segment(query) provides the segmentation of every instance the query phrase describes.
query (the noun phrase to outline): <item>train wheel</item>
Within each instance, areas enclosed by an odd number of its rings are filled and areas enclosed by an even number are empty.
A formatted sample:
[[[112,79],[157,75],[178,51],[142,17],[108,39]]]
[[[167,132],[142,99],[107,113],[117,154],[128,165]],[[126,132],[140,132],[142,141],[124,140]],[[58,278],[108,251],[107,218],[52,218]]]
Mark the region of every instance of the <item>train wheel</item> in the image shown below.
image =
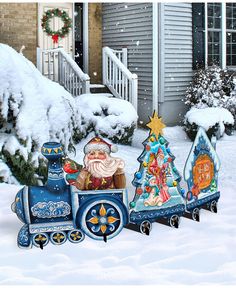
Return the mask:
[[[192,219],[195,221],[199,222],[200,220],[200,212],[199,208],[194,208],[194,210],[192,212]]]
[[[141,233],[146,235],[149,236],[150,234],[150,232],[152,228],[152,223],[150,221],[146,220],[144,221],[140,224],[140,231]]]
[[[95,201],[93,200],[89,202],[79,210],[77,217],[77,225],[81,227],[85,234],[93,239],[98,240],[104,240],[104,242],[116,236],[122,230],[123,226],[127,224],[127,220],[128,219],[124,218],[127,212],[119,202],[112,199],[104,199]]]
[[[73,229],[75,230],[72,230],[68,232],[68,236],[67,236],[70,242],[74,243],[78,243],[83,241],[85,237],[85,236],[82,230],[78,229]]]
[[[216,213],[217,213],[217,202],[218,201],[214,200],[210,203],[210,211]]]
[[[56,245],[60,245],[66,242],[67,238],[66,233],[62,231],[55,231],[57,232],[52,232],[50,235],[50,239],[53,244]]]
[[[45,233],[36,233],[38,234],[34,234],[32,239],[33,245],[42,249],[48,244],[49,240],[49,238],[47,234]]]
[[[179,226],[180,221],[180,217],[177,215],[172,215],[169,220],[169,224],[171,227],[178,228]]]

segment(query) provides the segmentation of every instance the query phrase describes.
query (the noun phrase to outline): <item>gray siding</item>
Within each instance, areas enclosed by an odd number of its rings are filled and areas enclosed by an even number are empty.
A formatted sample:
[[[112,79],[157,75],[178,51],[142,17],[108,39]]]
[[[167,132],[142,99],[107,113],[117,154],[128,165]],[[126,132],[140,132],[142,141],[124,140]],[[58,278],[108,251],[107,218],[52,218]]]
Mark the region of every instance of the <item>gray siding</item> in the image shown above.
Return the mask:
[[[164,56],[161,74],[162,80],[162,87],[159,89],[162,89],[161,101],[181,100],[185,94],[186,89],[192,79],[192,3],[166,3],[161,5],[161,14],[164,15],[162,21],[161,34],[162,52]]]
[[[184,97],[187,87],[192,79],[192,3],[159,3],[158,6],[159,11],[157,32],[159,41],[159,55],[158,53],[159,64],[158,71],[159,113],[163,118],[167,125],[176,124],[181,119],[186,107],[181,101]],[[152,14],[153,10],[152,3],[103,3],[103,46],[108,46],[115,49],[128,48],[128,68],[139,76],[138,89],[138,112],[140,120],[147,121],[147,116],[152,113],[152,103],[153,69],[153,65],[152,61],[153,57],[152,44],[153,23]]]
[[[142,120],[150,114],[152,109],[152,33],[152,3],[103,3],[103,46],[108,46],[114,49],[120,49],[123,47],[127,47],[128,51],[128,67],[130,71],[138,75],[138,97],[139,115]]]

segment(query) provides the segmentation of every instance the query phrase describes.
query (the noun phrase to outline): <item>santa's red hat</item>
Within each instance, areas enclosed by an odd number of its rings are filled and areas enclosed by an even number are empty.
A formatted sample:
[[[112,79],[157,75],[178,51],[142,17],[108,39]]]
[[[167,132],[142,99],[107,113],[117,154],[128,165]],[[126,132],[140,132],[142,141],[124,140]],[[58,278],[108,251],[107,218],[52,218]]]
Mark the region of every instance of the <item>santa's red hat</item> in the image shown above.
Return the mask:
[[[87,154],[91,151],[96,150],[100,150],[108,153],[109,155],[112,151],[114,153],[118,151],[118,149],[116,145],[112,145],[108,143],[99,137],[94,137],[85,145],[84,149],[84,153]]]

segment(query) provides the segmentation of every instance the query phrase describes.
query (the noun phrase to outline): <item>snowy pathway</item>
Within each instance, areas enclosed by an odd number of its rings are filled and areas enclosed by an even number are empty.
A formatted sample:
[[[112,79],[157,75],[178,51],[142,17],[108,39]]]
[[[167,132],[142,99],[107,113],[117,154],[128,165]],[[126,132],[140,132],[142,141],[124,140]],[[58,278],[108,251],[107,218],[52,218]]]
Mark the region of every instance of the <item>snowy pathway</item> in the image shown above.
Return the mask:
[[[16,244],[16,238],[21,225],[20,220],[10,211],[10,206],[19,187],[11,185],[0,184],[0,229],[1,233],[0,244],[0,284],[75,284],[88,284],[95,285],[118,284],[185,284],[189,285],[212,284],[236,284],[236,275],[235,271],[236,263],[236,223],[235,218],[236,214],[235,179],[236,170],[235,166],[236,160],[236,136],[225,137],[217,143],[217,150],[222,163],[219,179],[220,183],[221,197],[219,203],[219,213],[215,214],[202,210],[200,224],[182,217],[179,230],[158,224],[153,224],[153,229],[149,237],[124,229],[118,236],[107,243],[93,241],[87,237],[82,243],[75,245],[67,243],[61,246],[48,245],[43,251],[39,249],[23,250],[19,249]],[[126,169],[128,177],[128,185],[131,200],[134,192],[131,183],[134,172],[138,169],[139,165],[136,159],[142,151],[142,142],[145,136],[143,132],[138,131],[135,136],[135,147],[119,146],[118,156],[122,156],[126,161]],[[189,141],[184,139],[182,131],[178,128],[167,128],[166,138],[170,141],[170,148],[176,157],[175,163],[181,173],[191,145]],[[76,147],[78,152],[76,159],[81,162],[83,154],[82,149],[85,141]]]

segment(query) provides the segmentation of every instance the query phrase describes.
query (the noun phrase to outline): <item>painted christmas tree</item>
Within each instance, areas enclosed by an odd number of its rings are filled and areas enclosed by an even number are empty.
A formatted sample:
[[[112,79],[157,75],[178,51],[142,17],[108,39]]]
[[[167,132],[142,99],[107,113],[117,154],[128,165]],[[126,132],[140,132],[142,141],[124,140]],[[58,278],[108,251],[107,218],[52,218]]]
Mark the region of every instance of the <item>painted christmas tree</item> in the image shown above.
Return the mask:
[[[150,122],[146,125],[150,130],[149,136],[143,143],[144,149],[138,160],[140,164],[139,170],[135,174],[132,184],[136,187],[134,199],[130,204],[130,207],[136,211],[150,210],[165,207],[170,207],[183,201],[180,193],[184,194],[184,190],[180,188],[179,184],[181,177],[174,163],[175,158],[168,147],[168,142],[162,134],[162,129],[166,126],[162,123],[162,119],[158,117],[156,112],[154,112],[152,117],[150,117]]]

